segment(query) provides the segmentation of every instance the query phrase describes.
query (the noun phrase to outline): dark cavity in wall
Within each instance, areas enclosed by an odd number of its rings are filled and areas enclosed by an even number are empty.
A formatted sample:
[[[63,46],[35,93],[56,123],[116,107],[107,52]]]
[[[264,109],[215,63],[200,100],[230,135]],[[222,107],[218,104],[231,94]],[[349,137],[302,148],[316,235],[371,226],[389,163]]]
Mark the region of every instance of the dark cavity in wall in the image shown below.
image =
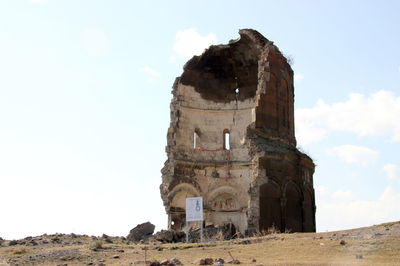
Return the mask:
[[[258,82],[258,58],[256,53],[256,49],[252,48],[247,42],[246,38],[242,38],[238,41],[225,46],[212,46],[200,56],[194,56],[184,67],[184,73],[182,74],[180,82],[185,85],[189,85],[195,87],[195,89],[204,99],[216,102],[228,102],[236,100],[242,101],[246,99],[254,97],[256,93]]]

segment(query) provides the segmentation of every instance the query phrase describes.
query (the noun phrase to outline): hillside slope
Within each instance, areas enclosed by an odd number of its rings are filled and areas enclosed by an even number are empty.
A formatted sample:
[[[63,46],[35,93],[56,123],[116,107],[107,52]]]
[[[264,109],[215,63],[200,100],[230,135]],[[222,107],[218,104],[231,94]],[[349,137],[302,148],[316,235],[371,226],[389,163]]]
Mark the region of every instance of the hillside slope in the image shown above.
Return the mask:
[[[140,264],[144,265],[144,261],[162,261],[167,259],[176,258],[185,265],[189,265],[202,258],[223,259],[226,264],[234,259],[239,261],[243,265],[400,265],[400,222],[393,222],[374,226],[343,231],[319,233],[271,234],[258,237],[190,244],[133,244],[120,237],[94,237],[69,234],[46,235],[14,241],[0,241],[0,265],[121,265]]]

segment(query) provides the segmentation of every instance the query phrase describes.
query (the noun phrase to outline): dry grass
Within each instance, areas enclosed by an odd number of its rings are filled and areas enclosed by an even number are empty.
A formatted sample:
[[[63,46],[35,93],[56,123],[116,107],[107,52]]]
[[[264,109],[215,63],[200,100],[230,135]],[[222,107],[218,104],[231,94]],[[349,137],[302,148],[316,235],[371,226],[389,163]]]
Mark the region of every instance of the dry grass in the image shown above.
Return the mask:
[[[27,253],[27,250],[24,248],[19,248],[15,249],[12,249],[11,252],[13,255],[18,255]]]
[[[103,248],[103,242],[100,240],[94,240],[89,246],[89,247],[91,250],[96,249],[98,250]]]
[[[23,247],[26,253],[15,253],[16,247],[0,247],[0,264],[8,262],[23,264],[55,265],[59,264],[80,265],[87,263],[113,265],[127,265],[136,261],[150,260],[155,260],[159,261],[176,257],[185,265],[189,265],[198,258],[222,258],[226,261],[232,260],[231,255],[240,261],[242,265],[399,265],[400,259],[400,222],[373,227],[376,229],[366,228],[338,232],[320,233],[309,233],[281,234],[274,230],[260,233],[258,237],[223,241],[212,240],[215,242],[188,244],[183,243],[175,244],[157,244],[145,245],[127,244],[120,241],[113,241],[113,243],[102,243],[100,252],[91,250],[96,242],[89,238],[77,237],[82,243],[81,245],[44,247],[40,246],[28,247]],[[117,254],[119,258],[112,258]],[[339,243],[345,239],[345,243]],[[31,260],[37,258],[35,262]],[[384,232],[383,234],[375,232]]]

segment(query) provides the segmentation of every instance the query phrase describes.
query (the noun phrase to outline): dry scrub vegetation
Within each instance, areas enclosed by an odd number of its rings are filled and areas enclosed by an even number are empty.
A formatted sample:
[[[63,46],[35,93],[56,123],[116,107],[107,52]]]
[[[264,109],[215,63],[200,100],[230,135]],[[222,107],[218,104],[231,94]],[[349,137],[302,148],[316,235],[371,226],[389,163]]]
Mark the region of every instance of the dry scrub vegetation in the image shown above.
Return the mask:
[[[400,265],[400,221],[369,227],[343,231],[320,233],[308,233],[280,234],[269,231],[267,235],[250,238],[190,244],[181,243],[177,244],[141,244],[129,243],[126,239],[119,237],[93,237],[69,234],[46,235],[14,241],[1,241],[0,254],[0,265],[140,265],[144,265],[144,261],[162,261],[166,259],[177,258],[185,265],[193,265],[193,262],[201,258],[222,258],[226,263],[234,259],[239,260],[241,265]]]

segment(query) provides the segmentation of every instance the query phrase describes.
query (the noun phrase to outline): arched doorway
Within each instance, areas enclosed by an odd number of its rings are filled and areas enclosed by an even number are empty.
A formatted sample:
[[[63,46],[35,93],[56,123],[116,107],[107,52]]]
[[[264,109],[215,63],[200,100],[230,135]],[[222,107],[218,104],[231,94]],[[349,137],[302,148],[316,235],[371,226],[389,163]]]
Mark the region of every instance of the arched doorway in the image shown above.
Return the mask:
[[[280,231],[282,230],[281,221],[281,194],[279,186],[274,183],[270,181],[260,187],[259,196],[260,194],[260,200],[259,204],[260,208],[259,227],[259,231],[267,230],[270,228],[275,227]]]
[[[286,204],[285,207],[285,229],[291,232],[302,232],[302,205],[301,194],[299,190],[295,184],[291,182],[287,184],[285,191]]]
[[[304,223],[304,231],[307,232],[315,232],[315,223],[313,205],[313,197],[310,191],[308,190],[306,190],[304,194],[303,210],[304,220],[303,225]]]
[[[195,197],[199,196],[198,191],[192,185],[185,183],[181,183],[172,190],[169,195],[170,201],[169,206],[170,206],[168,214],[169,214],[169,228],[175,230],[182,230],[185,225],[186,221],[186,211],[185,213],[186,205],[186,198],[191,197]]]

